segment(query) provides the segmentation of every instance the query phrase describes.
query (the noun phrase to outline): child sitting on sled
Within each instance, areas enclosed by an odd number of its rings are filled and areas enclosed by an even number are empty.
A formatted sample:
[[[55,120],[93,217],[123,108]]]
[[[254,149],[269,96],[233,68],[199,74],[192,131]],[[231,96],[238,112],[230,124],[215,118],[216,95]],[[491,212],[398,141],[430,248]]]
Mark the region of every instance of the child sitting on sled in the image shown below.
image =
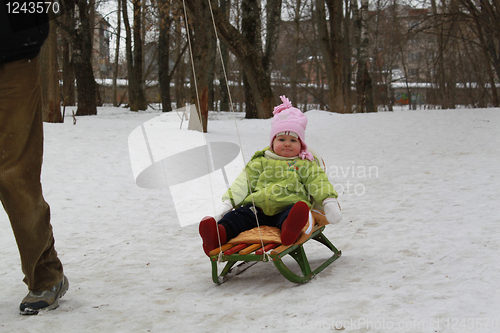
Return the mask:
[[[305,133],[307,118],[299,109],[295,108],[285,96],[281,96],[282,104],[274,108],[271,126],[270,146],[261,151],[256,152],[243,171],[223,197],[223,204],[214,218],[206,217],[200,222],[199,231],[203,241],[203,248],[206,254],[235,237],[242,232],[263,224],[281,229],[281,243],[289,246],[295,242],[309,219],[309,211],[313,201],[322,204],[328,223],[338,223],[342,217],[337,199],[338,195],[323,169],[314,161],[314,156],[308,151],[305,141]]]

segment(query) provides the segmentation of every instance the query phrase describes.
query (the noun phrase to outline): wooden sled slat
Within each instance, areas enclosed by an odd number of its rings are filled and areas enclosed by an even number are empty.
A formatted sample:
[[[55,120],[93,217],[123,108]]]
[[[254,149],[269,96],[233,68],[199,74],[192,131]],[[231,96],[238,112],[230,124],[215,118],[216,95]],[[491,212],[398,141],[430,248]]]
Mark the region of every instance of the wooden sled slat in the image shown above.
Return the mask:
[[[284,245],[272,244],[276,248],[267,254],[265,254],[269,249],[261,249],[261,244],[254,244],[252,245],[244,244],[244,248],[228,252],[227,250],[235,245],[227,244],[222,247],[223,254],[219,256],[220,248],[210,251],[210,257],[212,265],[212,278],[214,283],[219,284],[226,282],[231,277],[239,274],[258,262],[272,260],[275,266],[285,278],[294,283],[303,283],[307,282],[341,256],[341,251],[336,248],[326,237],[323,233],[325,226],[321,226],[312,232],[311,236],[304,243],[285,246]],[[334,254],[314,270],[312,270],[303,247],[306,242],[312,239],[327,247]],[[297,263],[301,272],[297,274],[290,270],[282,260],[286,255],[290,255]],[[219,274],[217,261],[227,262]],[[258,251],[251,253],[256,250]]]
[[[271,243],[273,244],[268,244],[263,248],[260,249],[255,252],[256,255],[261,255],[270,250],[275,248],[280,245],[278,244],[277,244]]]
[[[253,244],[244,249],[239,252],[240,255],[246,255],[251,253],[261,248],[263,246],[260,244]]]
[[[284,251],[292,246],[293,245],[280,245],[280,246],[272,250],[271,253],[272,255],[276,255]]]
[[[241,250],[246,249],[244,248],[248,247],[248,244],[239,244],[235,246],[234,246],[228,250],[224,251],[224,255],[228,255],[228,256],[240,251]]]
[[[235,245],[231,244],[224,244],[222,246],[210,251],[209,253],[209,257],[210,256],[218,255],[221,252],[223,252],[233,247]]]

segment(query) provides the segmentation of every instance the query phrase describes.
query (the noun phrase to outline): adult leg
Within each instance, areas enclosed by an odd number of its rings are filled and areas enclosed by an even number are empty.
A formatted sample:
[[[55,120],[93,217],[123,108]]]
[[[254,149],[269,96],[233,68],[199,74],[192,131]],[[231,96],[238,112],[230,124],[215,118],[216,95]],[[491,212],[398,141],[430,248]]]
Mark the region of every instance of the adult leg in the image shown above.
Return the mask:
[[[63,279],[63,268],[54,248],[54,239],[50,222],[50,208],[43,198],[40,178],[43,150],[43,130],[40,85],[38,79],[38,63],[36,58],[31,60],[23,60],[0,65],[0,199],[9,217],[20,253],[22,269],[25,276],[24,281],[28,286],[29,290],[37,292],[51,289]]]

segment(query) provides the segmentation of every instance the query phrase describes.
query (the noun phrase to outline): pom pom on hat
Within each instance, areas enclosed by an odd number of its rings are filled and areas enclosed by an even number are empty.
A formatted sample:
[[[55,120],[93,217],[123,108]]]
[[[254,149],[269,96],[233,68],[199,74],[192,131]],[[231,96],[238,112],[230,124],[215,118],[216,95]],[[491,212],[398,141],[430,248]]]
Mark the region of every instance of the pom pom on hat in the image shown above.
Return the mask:
[[[308,121],[306,115],[292,105],[288,98],[284,96],[280,96],[283,103],[280,105],[275,107],[273,113],[274,116],[271,123],[270,147],[272,148],[274,138],[279,134],[283,132],[292,132],[296,133],[301,142],[301,151],[299,154],[299,158],[306,159],[313,161],[314,159],[313,155],[307,150],[307,146],[305,142],[305,131]]]

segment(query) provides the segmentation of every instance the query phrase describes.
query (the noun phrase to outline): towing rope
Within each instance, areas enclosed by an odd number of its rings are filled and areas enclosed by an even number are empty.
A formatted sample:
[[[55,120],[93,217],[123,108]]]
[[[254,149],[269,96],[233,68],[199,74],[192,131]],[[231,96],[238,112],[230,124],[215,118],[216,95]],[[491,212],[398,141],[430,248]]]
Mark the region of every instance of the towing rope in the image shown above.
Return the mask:
[[[246,173],[247,185],[250,192],[254,214],[256,221],[262,248],[264,248],[263,240],[253,194],[251,190],[250,181],[248,175],[248,171],[246,167],[246,161],[243,152],[241,138],[235,115],[234,114],[235,110],[230,89],[229,88],[228,79],[225,65],[220,46],[220,41],[217,30],[212,6],[210,0],[206,0],[208,1],[217,47],[228,93],[231,111],[231,113],[236,131],[239,145],[242,155],[244,165],[245,165],[244,169]],[[184,18],[186,26],[190,56],[193,73],[197,104],[198,108],[198,114],[200,121],[202,120],[200,103],[194,63],[193,53],[186,7],[185,0],[183,0]],[[220,251],[218,261],[222,263],[222,246],[218,227],[216,227],[219,246]],[[209,148],[204,135],[204,139],[206,148],[207,160],[212,162],[212,168],[208,170],[213,170],[213,161],[207,157],[210,157]],[[268,252],[264,252],[264,261],[271,261],[271,258]],[[214,211],[216,210],[214,198],[212,195],[212,200]],[[213,188],[210,173],[209,174],[210,187]]]

